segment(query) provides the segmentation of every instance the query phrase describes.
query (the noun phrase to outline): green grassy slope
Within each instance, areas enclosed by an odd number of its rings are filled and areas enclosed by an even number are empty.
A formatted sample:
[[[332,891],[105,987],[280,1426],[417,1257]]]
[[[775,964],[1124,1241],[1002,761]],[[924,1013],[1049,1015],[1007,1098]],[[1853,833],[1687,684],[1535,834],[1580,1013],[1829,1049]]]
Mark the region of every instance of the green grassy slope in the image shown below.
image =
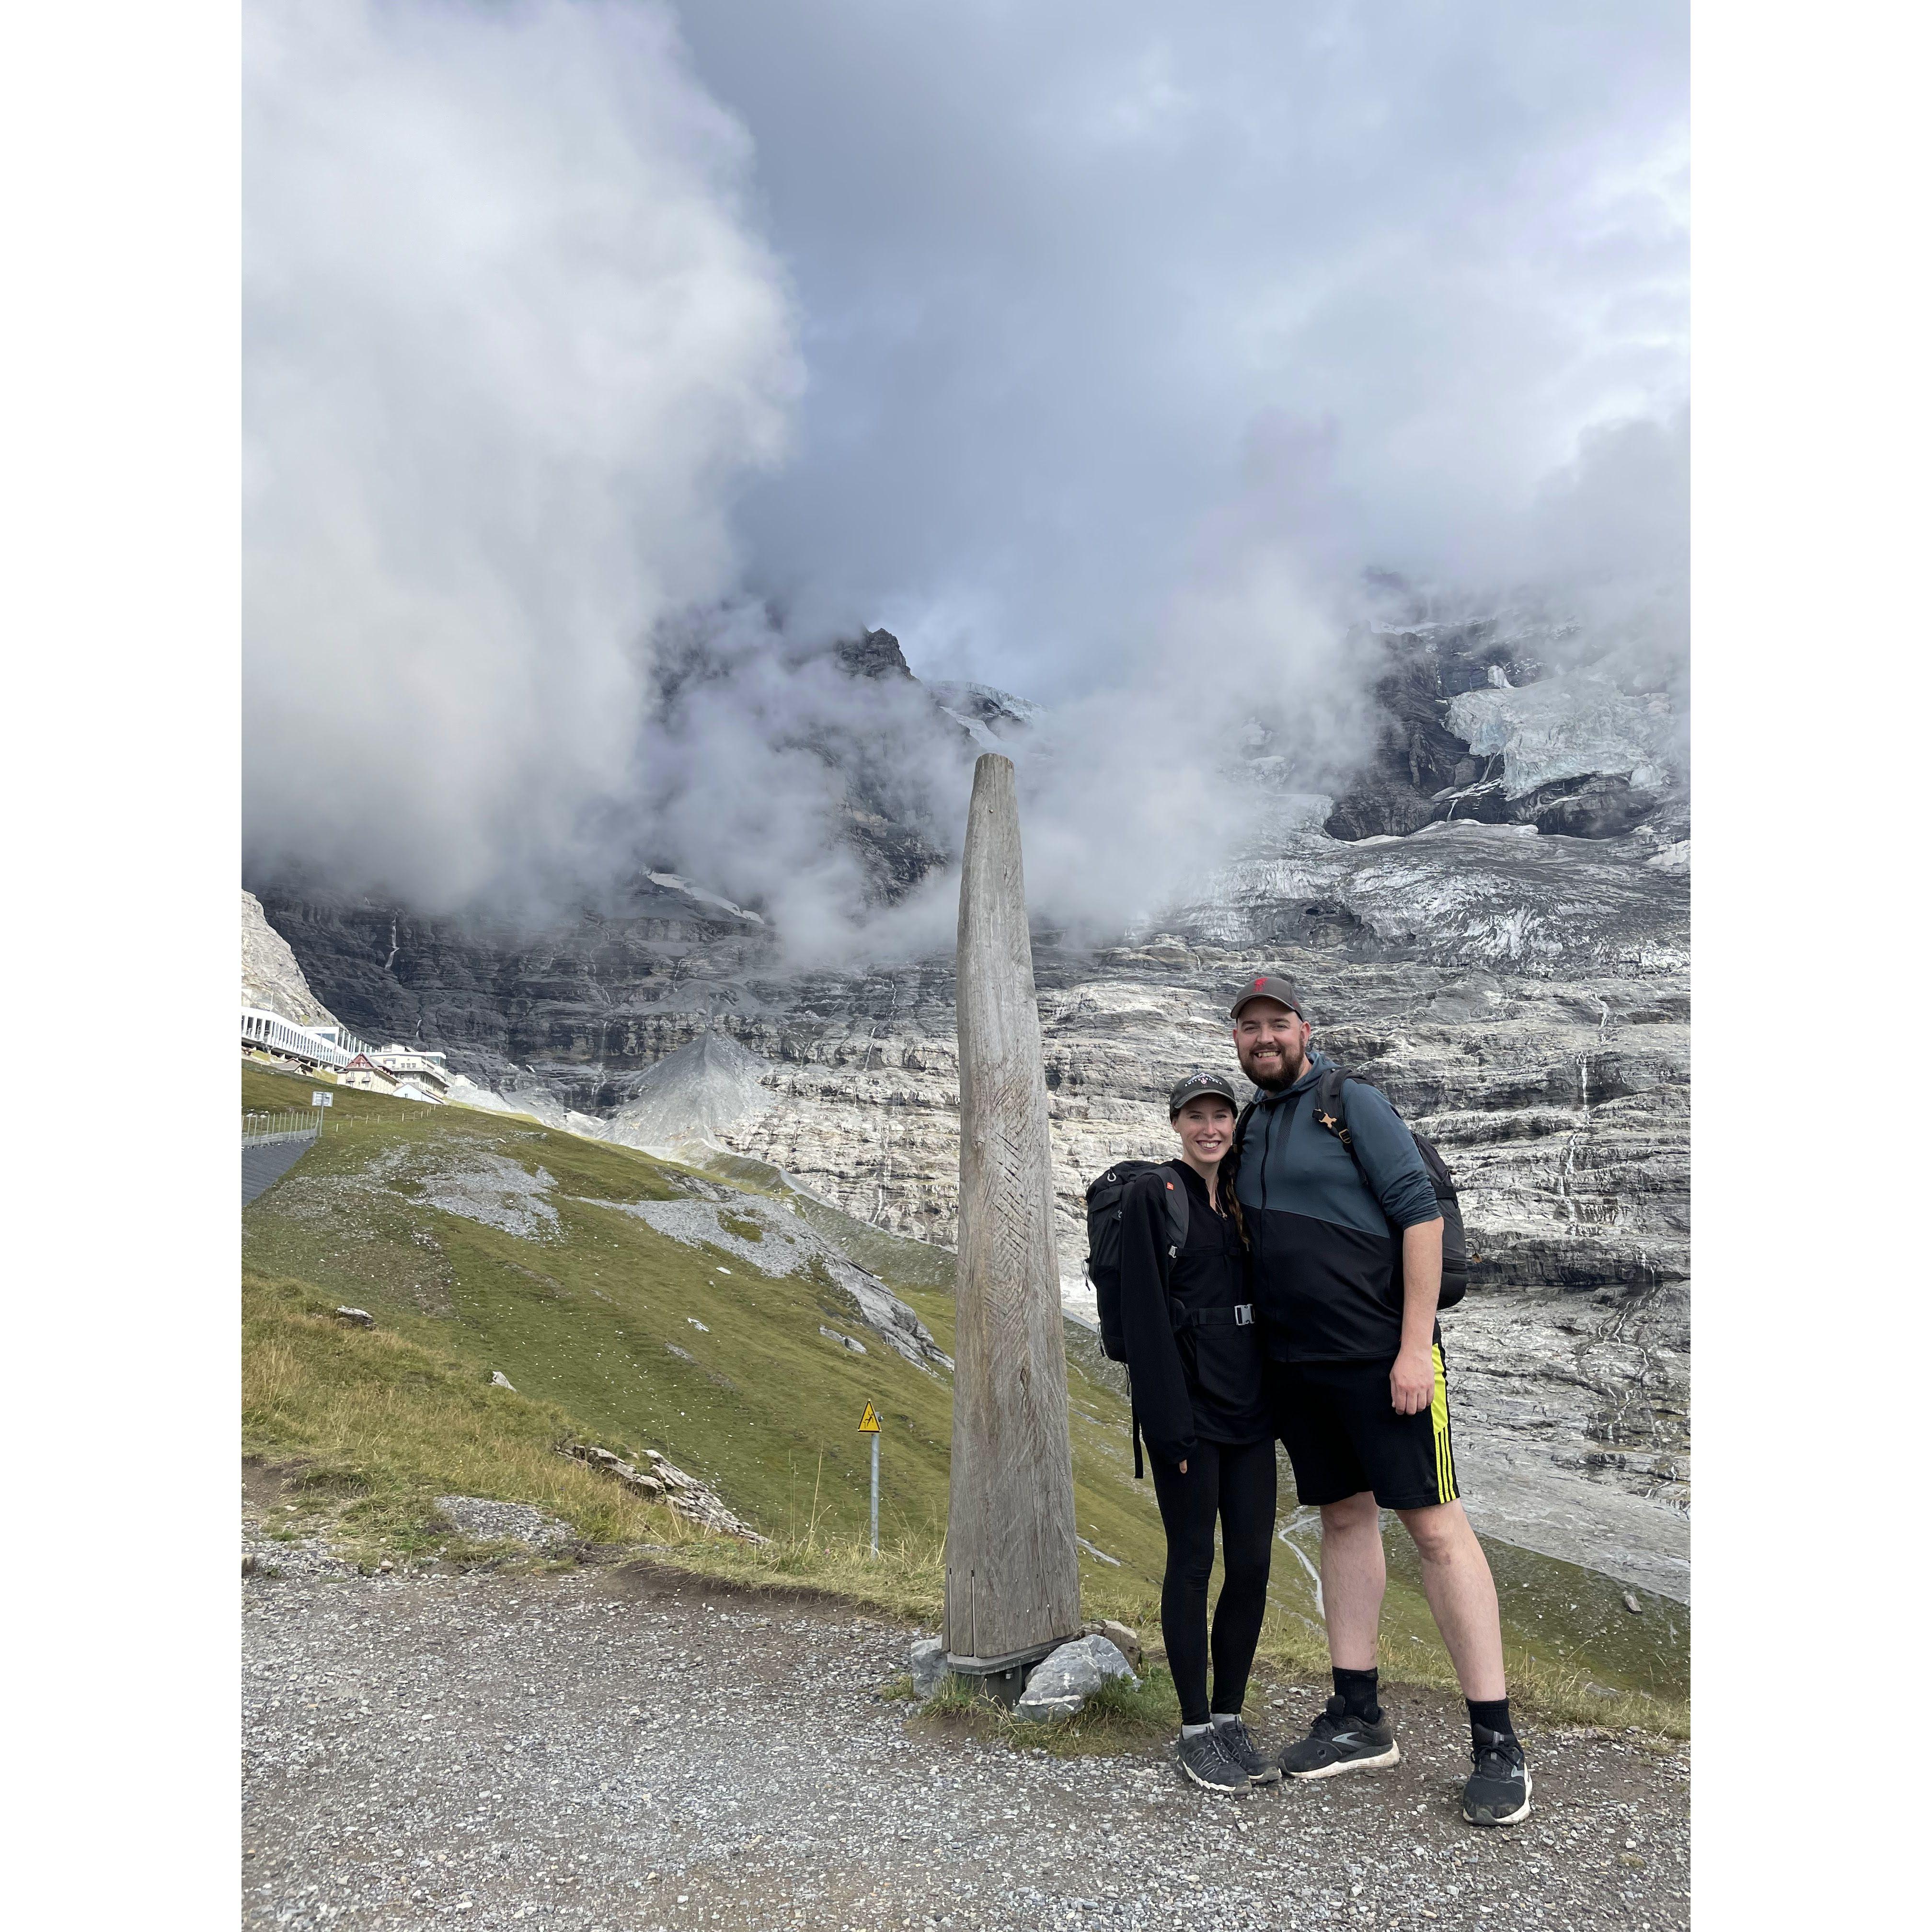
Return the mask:
[[[861,1323],[820,1264],[774,1279],[722,1248],[689,1246],[620,1210],[624,1204],[716,1196],[720,1182],[778,1205],[892,1287],[951,1352],[951,1257],[882,1233],[790,1189],[775,1169],[725,1158],[699,1172],[507,1117],[338,1090],[320,1142],[244,1214],[244,1448],[304,1464],[352,1501],[350,1527],[384,1548],[447,1544],[430,1501],[440,1489],[539,1503],[597,1542],[677,1542],[682,1560],[746,1576],[806,1582],[926,1618],[937,1612],[946,1504],[950,1376],[906,1362]],[[1514,1567],[1508,1640],[1518,1679],[1542,1683],[1547,1701],[1603,1718],[1676,1726],[1682,1646],[1653,1642],[1654,1617],[1637,1642],[1606,1581],[1513,1551],[1498,1553]],[[1163,1544],[1150,1484],[1133,1482],[1120,1373],[1070,1329],[1069,1375],[1078,1533],[1115,1563],[1081,1552],[1084,1608],[1154,1628]],[[634,1455],[651,1448],[715,1486],[735,1512],[776,1540],[765,1552],[704,1539],[554,1451],[572,1435]],[[1306,1570],[1285,1548],[1278,1552],[1266,1647],[1282,1665],[1318,1666],[1321,1630]],[[1413,1579],[1394,1561],[1388,1611],[1388,1660],[1396,1675],[1442,1683],[1448,1670]],[[880,1564],[865,1556],[868,1447],[856,1426],[868,1400],[883,1418]],[[305,1106],[310,1083],[244,1065],[244,1109]],[[373,1333],[332,1320],[338,1302],[370,1310]],[[819,1333],[822,1324],[866,1342],[862,1358]],[[525,1202],[492,1204],[506,1177]],[[492,1371],[506,1376],[516,1394],[488,1387]],[[1309,1529],[1291,1532],[1312,1556]]]

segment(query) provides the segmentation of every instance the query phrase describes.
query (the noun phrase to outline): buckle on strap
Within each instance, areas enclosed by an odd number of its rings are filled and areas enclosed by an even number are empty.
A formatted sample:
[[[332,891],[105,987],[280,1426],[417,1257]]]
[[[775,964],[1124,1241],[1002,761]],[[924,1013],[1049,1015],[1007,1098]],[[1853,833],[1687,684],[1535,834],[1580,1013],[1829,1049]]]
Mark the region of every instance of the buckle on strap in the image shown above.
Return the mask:
[[[1254,1321],[1253,1306],[1252,1304],[1234,1305],[1233,1310],[1235,1326],[1252,1326]]]

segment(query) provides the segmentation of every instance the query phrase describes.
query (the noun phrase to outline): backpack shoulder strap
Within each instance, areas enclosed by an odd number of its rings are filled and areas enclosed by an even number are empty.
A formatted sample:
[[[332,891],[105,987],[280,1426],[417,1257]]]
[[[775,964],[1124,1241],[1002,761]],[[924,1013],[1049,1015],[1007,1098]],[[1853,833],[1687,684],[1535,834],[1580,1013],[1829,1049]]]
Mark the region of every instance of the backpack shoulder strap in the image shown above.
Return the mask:
[[[1315,1092],[1315,1118],[1318,1125],[1335,1135],[1354,1157],[1355,1151],[1347,1119],[1344,1087],[1349,1076],[1342,1070],[1331,1066],[1323,1072]]]
[[[1166,1183],[1164,1198],[1170,1256],[1185,1246],[1189,1223],[1190,1205],[1185,1180],[1177,1174]],[[1177,1163],[1169,1162],[1162,1164],[1171,1170]]]

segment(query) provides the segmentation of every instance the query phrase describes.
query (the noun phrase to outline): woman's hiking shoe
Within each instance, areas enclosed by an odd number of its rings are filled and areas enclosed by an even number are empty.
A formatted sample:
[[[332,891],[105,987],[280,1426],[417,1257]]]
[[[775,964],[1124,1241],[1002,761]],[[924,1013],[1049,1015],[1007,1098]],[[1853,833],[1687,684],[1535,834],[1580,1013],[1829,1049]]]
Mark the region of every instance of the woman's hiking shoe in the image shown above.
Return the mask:
[[[1175,1747],[1180,1764],[1185,1775],[1198,1786],[1226,1793],[1244,1793],[1250,1789],[1249,1774],[1224,1750],[1215,1726],[1190,1735],[1184,1731]]]
[[[1287,1748],[1280,1759],[1281,1769],[1288,1777],[1304,1780],[1323,1779],[1358,1769],[1394,1766],[1400,1762],[1400,1751],[1387,1713],[1375,1722],[1348,1712],[1344,1699],[1332,1695],[1306,1737]]]
[[[1477,1726],[1473,1729],[1474,1769],[1464,1790],[1462,1811],[1466,1821],[1478,1826],[1501,1826],[1516,1823],[1529,1815],[1532,1785],[1521,1746],[1514,1736]]]
[[[1256,1749],[1244,1722],[1238,1717],[1228,1723],[1216,1721],[1213,1728],[1225,1755],[1245,1773],[1250,1784],[1266,1785],[1279,1781],[1282,1774],[1280,1764],[1274,1758],[1265,1756]]]

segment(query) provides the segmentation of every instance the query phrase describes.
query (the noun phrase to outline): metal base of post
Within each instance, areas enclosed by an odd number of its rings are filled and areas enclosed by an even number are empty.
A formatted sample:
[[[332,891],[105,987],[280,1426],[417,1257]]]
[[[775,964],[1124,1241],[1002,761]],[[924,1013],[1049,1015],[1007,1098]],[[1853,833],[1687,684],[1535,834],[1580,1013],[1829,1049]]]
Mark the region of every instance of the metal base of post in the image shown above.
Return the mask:
[[[1079,1633],[1076,1632],[988,1659],[963,1657],[949,1652],[946,1660],[949,1670],[960,1676],[975,1682],[981,1693],[1010,1708],[1023,1693],[1030,1669],[1064,1643],[1072,1640]]]

